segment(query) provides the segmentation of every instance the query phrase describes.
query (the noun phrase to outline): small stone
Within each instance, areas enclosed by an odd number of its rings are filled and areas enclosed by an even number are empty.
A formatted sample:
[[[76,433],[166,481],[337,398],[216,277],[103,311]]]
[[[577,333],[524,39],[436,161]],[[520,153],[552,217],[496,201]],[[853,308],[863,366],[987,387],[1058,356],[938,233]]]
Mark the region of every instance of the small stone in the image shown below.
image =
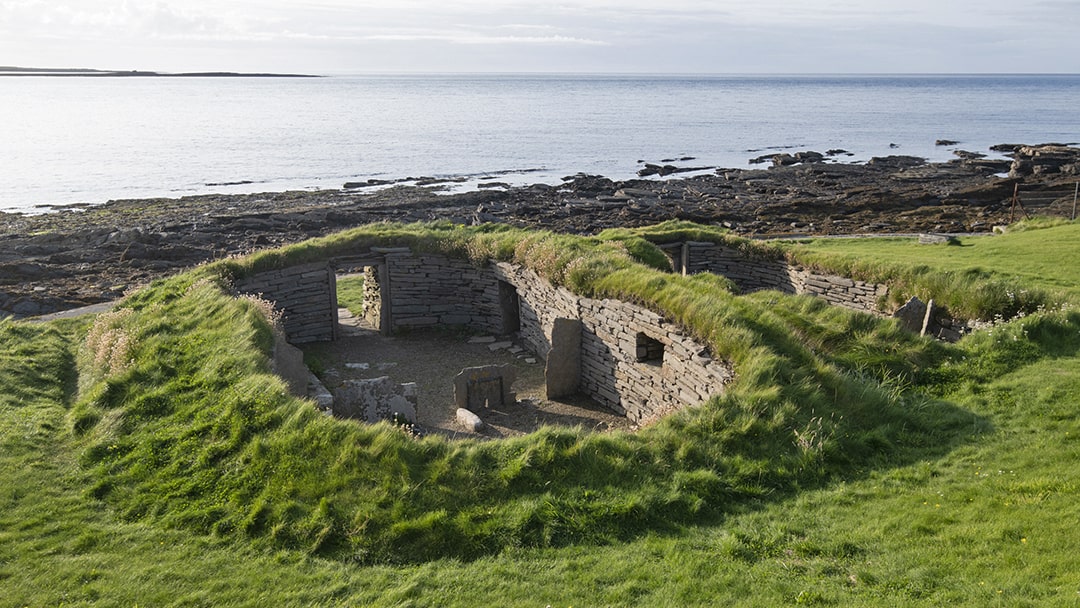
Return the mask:
[[[484,426],[484,422],[476,414],[469,410],[464,408],[458,408],[456,411],[456,418],[458,422],[468,430],[474,432],[480,431]]]
[[[467,343],[472,344],[487,344],[495,342],[496,338],[493,336],[476,336],[469,339]]]
[[[953,236],[937,234],[919,234],[919,244],[927,245],[942,244],[953,244],[957,242],[957,239]]]
[[[495,342],[488,345],[489,350],[494,352],[498,350],[508,348],[512,346],[512,342],[505,341],[503,342]]]
[[[529,364],[535,364],[539,361],[537,359],[532,357],[525,358],[525,362]]]
[[[369,363],[346,363],[346,368],[354,370],[367,370],[371,367]]]

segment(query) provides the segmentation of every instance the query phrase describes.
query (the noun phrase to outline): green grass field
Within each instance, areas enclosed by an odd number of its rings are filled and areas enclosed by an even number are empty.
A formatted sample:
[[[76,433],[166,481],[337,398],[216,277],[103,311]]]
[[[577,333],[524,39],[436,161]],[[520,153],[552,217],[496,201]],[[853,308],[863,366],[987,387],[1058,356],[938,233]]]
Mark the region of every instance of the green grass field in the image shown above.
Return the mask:
[[[1003,316],[1017,308],[1014,300],[986,296],[1006,284],[1039,292],[1024,314],[947,346],[901,333],[893,323],[774,293],[733,296],[722,279],[665,275],[655,249],[632,233],[586,239],[487,227],[466,229],[437,225],[362,229],[254,258],[209,266],[156,284],[129,299],[119,311],[91,319],[44,324],[0,323],[0,606],[406,606],[965,605],[1032,606],[1080,604],[1079,501],[1080,314],[1072,308],[1080,281],[1066,263],[1040,265],[1046,256],[1071,257],[1080,225],[1042,226],[947,247],[902,242],[816,241],[786,246],[777,254],[935,290],[961,284],[983,295],[965,305]],[[218,286],[229,276],[359,245],[404,241],[416,249],[523,263],[582,294],[626,297],[668,313],[737,365],[738,382],[724,395],[633,435],[551,429],[502,443],[415,441],[389,425],[367,427],[323,418],[306,403],[288,396],[267,363],[273,332],[256,302],[232,298]],[[700,230],[671,224],[657,234]]]
[[[999,235],[960,237],[958,245],[944,246],[920,245],[916,239],[817,239],[800,248],[834,257],[840,256],[849,260],[867,262],[882,261],[912,267],[924,266],[940,270],[958,272],[992,272],[1005,277],[1015,278],[1030,288],[1075,291],[1080,283],[1080,250],[1075,227],[1067,223],[1046,220],[1027,222],[1012,227],[1006,239]]]
[[[356,316],[363,316],[363,288],[364,280],[362,275],[354,275],[350,276],[337,278],[337,294],[339,306],[346,308]]]

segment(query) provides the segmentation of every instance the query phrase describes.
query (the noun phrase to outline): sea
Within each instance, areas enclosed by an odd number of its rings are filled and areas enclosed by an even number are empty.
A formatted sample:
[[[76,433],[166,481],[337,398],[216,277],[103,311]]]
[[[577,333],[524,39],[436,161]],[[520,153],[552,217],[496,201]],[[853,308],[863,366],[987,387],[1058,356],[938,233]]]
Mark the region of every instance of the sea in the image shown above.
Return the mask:
[[[582,173],[629,180],[647,163],[709,168],[748,168],[752,158],[779,152],[844,150],[832,162],[862,162],[874,157],[900,153],[939,161],[954,158],[958,149],[989,154],[991,145],[1006,143],[1080,142],[1080,75],[676,75],[456,75],[362,75],[313,78],[231,77],[0,77],[0,210],[36,213],[118,199],[178,197],[200,194],[340,189],[346,182],[432,178],[455,180],[450,190],[472,189],[485,182],[559,184],[565,177]],[[960,142],[938,146],[939,139]]]

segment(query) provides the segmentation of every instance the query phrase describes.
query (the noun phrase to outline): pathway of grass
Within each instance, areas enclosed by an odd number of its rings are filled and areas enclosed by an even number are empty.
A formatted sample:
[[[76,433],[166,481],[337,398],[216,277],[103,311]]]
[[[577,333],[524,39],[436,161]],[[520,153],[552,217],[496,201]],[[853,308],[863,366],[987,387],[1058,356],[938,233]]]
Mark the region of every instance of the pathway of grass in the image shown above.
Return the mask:
[[[1041,220],[1016,225],[1005,235],[960,237],[958,245],[920,245],[916,238],[832,239],[815,239],[796,245],[793,249],[832,255],[842,255],[854,264],[888,264],[904,266],[921,266],[950,271],[982,271],[1019,279],[1029,287],[1076,292],[1080,287],[1080,223],[1064,223]]]

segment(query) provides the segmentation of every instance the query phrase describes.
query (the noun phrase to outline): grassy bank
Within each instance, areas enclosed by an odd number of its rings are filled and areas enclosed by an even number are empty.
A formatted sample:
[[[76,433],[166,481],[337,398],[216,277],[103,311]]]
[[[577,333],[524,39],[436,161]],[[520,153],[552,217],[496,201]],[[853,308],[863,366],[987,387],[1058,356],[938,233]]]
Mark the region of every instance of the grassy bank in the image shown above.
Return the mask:
[[[588,605],[743,603],[903,604],[1069,602],[1077,598],[1077,543],[1069,533],[1077,492],[1075,415],[1080,319],[1068,309],[1042,310],[947,346],[903,334],[888,322],[775,293],[734,296],[718,278],[664,275],[656,249],[636,236],[594,240],[489,228],[380,226],[204,269],[159,283],[91,326],[2,324],[4,384],[23,387],[0,408],[6,493],[0,579],[14,590],[15,605],[321,603]],[[727,393],[636,434],[591,435],[578,430],[552,429],[505,442],[415,441],[391,426],[363,427],[320,417],[308,403],[289,397],[267,364],[272,332],[256,301],[232,298],[221,287],[231,275],[333,252],[403,240],[417,249],[524,263],[580,293],[625,297],[664,312],[707,340],[716,354],[734,361],[739,380]]]

